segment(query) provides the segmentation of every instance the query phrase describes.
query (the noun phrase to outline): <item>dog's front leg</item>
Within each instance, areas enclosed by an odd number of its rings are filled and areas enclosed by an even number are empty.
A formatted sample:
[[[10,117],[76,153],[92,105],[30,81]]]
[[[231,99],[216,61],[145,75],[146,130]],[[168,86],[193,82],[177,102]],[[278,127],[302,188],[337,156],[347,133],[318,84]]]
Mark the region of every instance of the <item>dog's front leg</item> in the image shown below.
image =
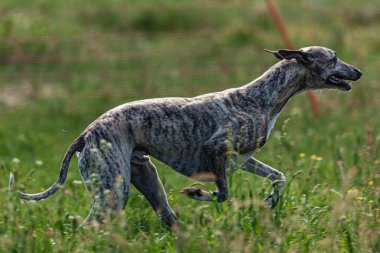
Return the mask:
[[[226,139],[222,136],[220,137],[213,138],[207,141],[204,145],[205,152],[207,156],[208,165],[210,170],[215,177],[215,181],[217,189],[217,191],[213,193],[215,195],[218,202],[223,202],[227,200],[228,196],[228,188],[226,171],[227,163],[227,159],[226,154],[227,150],[227,146],[225,141]]]
[[[257,175],[263,177],[267,178],[272,181],[273,187],[271,194],[265,200],[267,207],[272,208],[274,208],[278,202],[279,198],[280,198],[280,194],[285,185],[286,181],[284,174],[269,166],[259,161],[252,157],[242,166],[242,169],[246,171]]]
[[[220,138],[214,138],[216,139],[211,139],[204,144],[204,149],[207,156],[208,167],[217,186],[217,191],[213,192],[207,191],[192,187],[183,189],[181,193],[192,199],[206,201],[214,201],[223,202],[227,200],[228,196],[228,187],[227,182],[226,167],[227,161],[226,154],[227,148],[224,139]]]

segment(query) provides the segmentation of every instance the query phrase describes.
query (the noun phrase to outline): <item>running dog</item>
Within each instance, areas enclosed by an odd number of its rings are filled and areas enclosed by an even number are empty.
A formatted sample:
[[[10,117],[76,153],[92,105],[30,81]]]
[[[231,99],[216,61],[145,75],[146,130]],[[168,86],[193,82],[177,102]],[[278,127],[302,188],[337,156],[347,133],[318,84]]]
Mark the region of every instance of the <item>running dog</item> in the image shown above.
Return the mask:
[[[293,50],[268,51],[280,60],[260,77],[244,86],[190,98],[165,98],[144,100],[127,103],[110,110],[91,123],[85,130],[69,147],[64,157],[57,182],[45,191],[35,194],[18,193],[22,199],[31,200],[45,199],[55,193],[65,181],[72,156],[77,152],[79,161],[80,172],[86,188],[94,196],[94,206],[85,221],[100,221],[111,217],[109,213],[116,213],[123,210],[129,198],[131,183],[146,197],[155,211],[169,227],[176,223],[177,219],[168,202],[166,194],[150,156],[168,165],[181,174],[200,180],[216,182],[217,191],[211,192],[194,188],[186,188],[182,192],[191,199],[224,202],[228,196],[228,189],[226,171],[228,159],[232,156],[239,156],[240,168],[246,171],[271,180],[273,184],[273,191],[266,200],[266,205],[271,208],[275,207],[285,183],[285,175],[254,158],[254,152],[265,144],[281,111],[290,98],[303,91],[307,90],[328,88],[349,91],[352,86],[344,80],[356,81],[362,76],[360,70],[338,59],[334,51],[323,47],[314,46]],[[15,180],[10,174],[10,189]]]

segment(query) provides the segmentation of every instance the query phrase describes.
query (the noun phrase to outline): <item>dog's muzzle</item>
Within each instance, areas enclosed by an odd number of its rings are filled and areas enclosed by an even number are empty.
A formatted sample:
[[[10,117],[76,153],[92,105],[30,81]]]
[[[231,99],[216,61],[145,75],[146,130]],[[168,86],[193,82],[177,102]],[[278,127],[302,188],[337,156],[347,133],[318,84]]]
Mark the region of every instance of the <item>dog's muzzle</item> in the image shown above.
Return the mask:
[[[346,91],[348,91],[352,89],[351,83],[345,81],[347,81],[347,80],[351,81],[355,81],[359,80],[362,75],[362,72],[358,69],[355,68],[352,72],[354,72],[350,75],[345,75],[338,73],[331,75],[327,78],[327,82],[328,84],[336,87],[341,90]]]

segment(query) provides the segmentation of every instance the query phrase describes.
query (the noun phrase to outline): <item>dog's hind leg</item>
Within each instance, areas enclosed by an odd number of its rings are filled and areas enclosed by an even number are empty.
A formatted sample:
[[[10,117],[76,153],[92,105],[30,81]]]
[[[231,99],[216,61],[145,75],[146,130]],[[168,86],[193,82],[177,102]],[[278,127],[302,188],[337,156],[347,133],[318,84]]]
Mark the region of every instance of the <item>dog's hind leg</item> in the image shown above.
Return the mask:
[[[130,156],[126,158],[125,154],[120,155],[114,147],[112,151],[113,152],[96,148],[89,149],[85,148],[79,156],[79,164],[80,172],[87,190],[91,193],[94,199],[94,204],[88,216],[83,224],[95,221],[101,223],[105,220],[111,220],[116,216],[122,212],[127,202],[129,195],[130,173],[130,163],[128,163]]]
[[[149,202],[156,213],[164,222],[168,227],[172,227],[172,226],[177,220],[175,213],[172,210],[169,205],[166,194],[155,167],[148,158],[145,163],[134,163],[132,159],[131,168],[132,168],[131,175],[131,181],[134,186],[142,193]]]

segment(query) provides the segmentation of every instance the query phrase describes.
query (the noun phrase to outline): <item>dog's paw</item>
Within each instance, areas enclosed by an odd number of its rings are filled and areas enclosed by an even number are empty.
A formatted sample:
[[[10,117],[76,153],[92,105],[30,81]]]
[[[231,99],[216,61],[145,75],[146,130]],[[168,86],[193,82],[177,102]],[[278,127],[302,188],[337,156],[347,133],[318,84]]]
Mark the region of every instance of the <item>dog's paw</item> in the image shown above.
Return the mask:
[[[275,193],[272,193],[272,194],[268,196],[265,200],[265,207],[272,209],[276,206],[278,202],[280,197],[279,194]]]
[[[215,199],[219,202],[223,202],[227,200],[228,196],[228,194],[224,193],[217,192],[213,192],[213,195],[217,198]]]
[[[164,213],[160,213],[159,216],[160,220],[168,227],[166,228],[172,229],[177,227],[178,229],[183,222],[178,219],[174,213],[170,212],[162,212]]]
[[[189,188],[184,188],[181,192],[181,193],[189,198],[197,200],[206,201],[213,201],[212,194],[211,192],[199,189],[198,188],[188,187]]]

